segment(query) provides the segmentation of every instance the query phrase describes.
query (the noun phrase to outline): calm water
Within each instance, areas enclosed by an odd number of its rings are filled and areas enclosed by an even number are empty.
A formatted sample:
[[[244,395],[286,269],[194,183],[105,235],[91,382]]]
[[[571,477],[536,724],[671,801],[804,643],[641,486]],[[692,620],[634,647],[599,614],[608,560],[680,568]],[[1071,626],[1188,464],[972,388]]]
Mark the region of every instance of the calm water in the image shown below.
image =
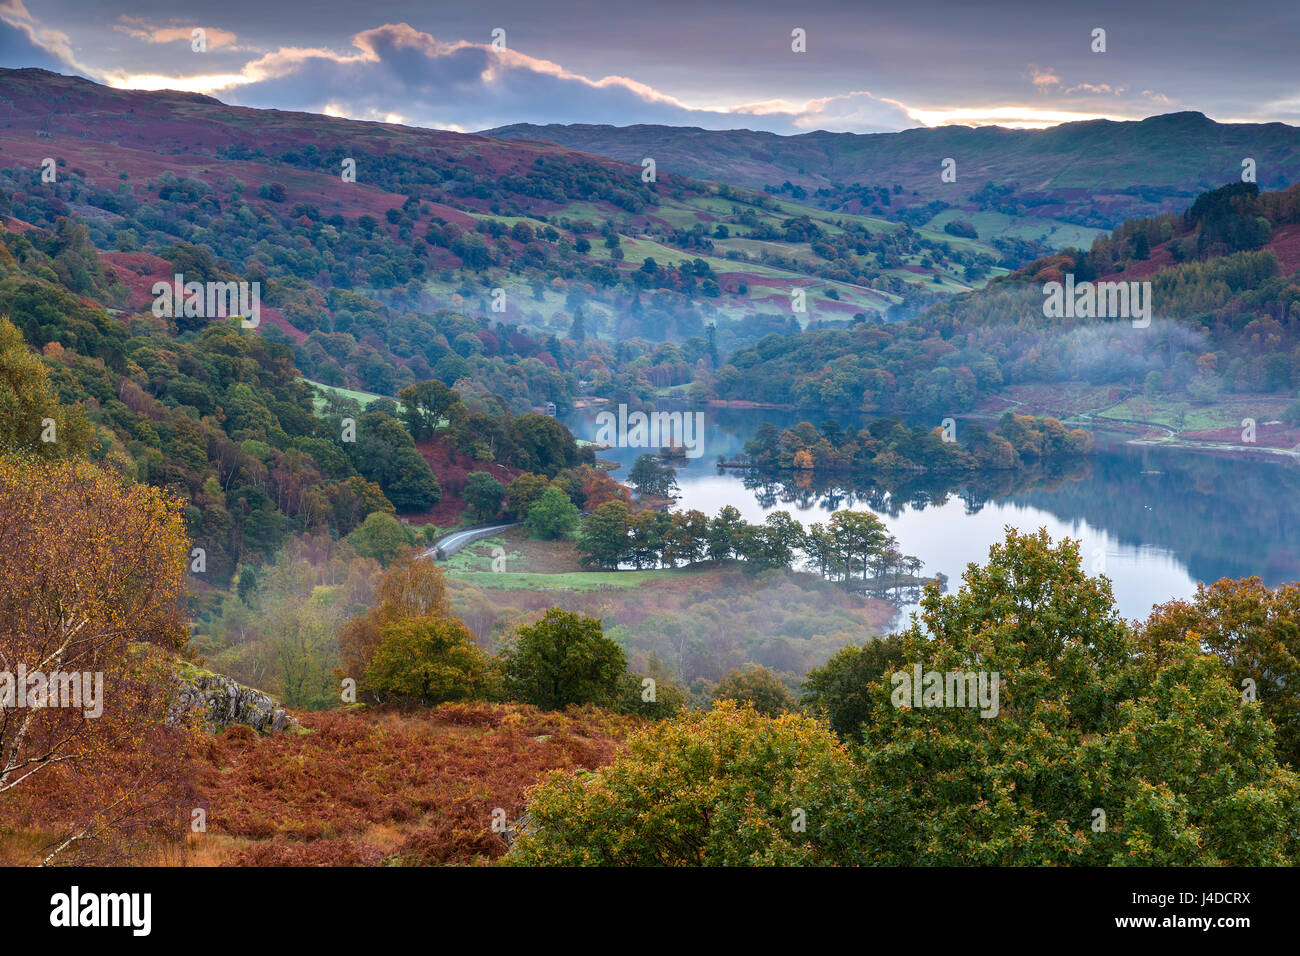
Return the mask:
[[[1290,460],[1260,454],[1231,459],[1176,449],[1139,448],[1098,437],[1104,450],[1066,476],[987,475],[959,481],[932,477],[865,486],[844,475],[802,487],[715,466],[719,455],[735,456],[764,419],[784,427],[802,419],[779,411],[705,410],[703,456],[678,465],[679,509],[697,508],[710,516],[729,503],[754,523],[773,510],[786,510],[807,526],[840,509],[871,510],[883,519],[905,552],[925,561],[925,574],[945,573],[954,590],[967,563],[985,560],[989,546],[1002,538],[1006,524],[1027,532],[1044,526],[1055,540],[1065,536],[1081,540],[1085,565],[1110,577],[1121,614],[1130,618],[1144,618],[1153,604],[1194,595],[1197,582],[1259,574],[1269,585],[1300,579],[1300,469]],[[595,439],[597,409],[575,412],[565,421],[579,438]],[[622,464],[619,477],[644,449],[622,448],[599,453]]]

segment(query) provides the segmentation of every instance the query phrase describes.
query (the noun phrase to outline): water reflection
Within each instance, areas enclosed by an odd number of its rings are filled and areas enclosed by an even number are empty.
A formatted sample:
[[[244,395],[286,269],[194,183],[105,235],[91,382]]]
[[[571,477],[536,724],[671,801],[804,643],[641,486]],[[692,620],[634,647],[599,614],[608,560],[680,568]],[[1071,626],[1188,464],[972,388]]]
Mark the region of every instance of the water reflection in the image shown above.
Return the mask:
[[[1080,538],[1086,566],[1111,578],[1121,614],[1144,618],[1153,604],[1194,594],[1196,582],[1259,574],[1269,585],[1300,579],[1300,469],[1292,461],[1259,454],[1230,458],[1193,452],[1098,441],[1103,451],[1067,471],[1022,474],[990,473],[968,476],[919,475],[879,480],[814,475],[795,480],[774,475],[718,469],[717,457],[736,455],[764,419],[785,427],[801,419],[769,411],[726,411],[708,414],[704,457],[678,467],[681,509],[695,508],[711,515],[730,503],[749,521],[758,522],[773,510],[786,510],[806,526],[840,509],[868,509],[885,520],[903,551],[923,559],[925,575],[945,574],[955,586],[967,563],[984,561],[989,546],[1002,538],[1005,524],[1027,531],[1045,526],[1053,536]],[[580,437],[592,438],[594,414],[577,414],[568,423]],[[643,449],[613,449],[600,455],[629,466]]]

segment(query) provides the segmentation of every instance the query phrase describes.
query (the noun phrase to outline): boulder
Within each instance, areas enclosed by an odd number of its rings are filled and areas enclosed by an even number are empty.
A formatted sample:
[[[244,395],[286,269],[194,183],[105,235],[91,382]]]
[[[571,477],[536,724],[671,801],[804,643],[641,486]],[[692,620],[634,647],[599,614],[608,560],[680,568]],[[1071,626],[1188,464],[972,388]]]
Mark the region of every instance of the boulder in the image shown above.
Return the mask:
[[[173,720],[183,714],[198,713],[206,729],[215,733],[235,724],[244,724],[262,733],[296,731],[300,723],[268,694],[241,684],[228,677],[182,662],[177,674],[178,692],[172,707]]]

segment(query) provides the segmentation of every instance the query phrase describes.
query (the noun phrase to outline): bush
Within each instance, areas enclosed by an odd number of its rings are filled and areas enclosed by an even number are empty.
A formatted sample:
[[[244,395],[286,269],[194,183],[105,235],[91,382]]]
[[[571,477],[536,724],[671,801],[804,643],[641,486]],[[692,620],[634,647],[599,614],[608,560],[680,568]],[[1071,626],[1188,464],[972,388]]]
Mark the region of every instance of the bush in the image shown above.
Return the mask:
[[[519,840],[507,860],[518,865],[808,865],[865,862],[855,845],[872,815],[853,790],[854,766],[843,746],[824,725],[792,713],[773,720],[725,702],[709,712],[658,723],[630,741],[628,753],[595,773],[576,775],[553,774],[532,792],[528,809],[536,829]]]

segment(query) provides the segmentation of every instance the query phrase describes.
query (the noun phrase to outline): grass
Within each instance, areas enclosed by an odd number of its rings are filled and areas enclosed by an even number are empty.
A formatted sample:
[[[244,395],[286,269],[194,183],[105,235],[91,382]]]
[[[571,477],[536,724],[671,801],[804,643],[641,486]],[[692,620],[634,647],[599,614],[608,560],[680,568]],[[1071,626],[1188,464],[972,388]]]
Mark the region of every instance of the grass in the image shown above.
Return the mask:
[[[942,230],[949,221],[962,220],[972,224],[983,241],[996,237],[1041,241],[1059,250],[1071,246],[1084,249],[1091,248],[1092,240],[1103,231],[1034,217],[1013,217],[994,211],[971,212],[959,209],[948,209],[941,212],[928,222],[921,232],[948,242],[955,248],[974,248],[972,240],[951,236]],[[987,247],[986,243],[981,241],[978,245]]]
[[[1289,402],[1285,397],[1271,398],[1259,398],[1243,397],[1239,399],[1223,400],[1211,405],[1199,406],[1171,398],[1149,399],[1138,394],[1097,415],[1098,419],[1125,419],[1152,423],[1178,431],[1199,431],[1239,427],[1243,417],[1254,417],[1260,422],[1276,419]],[[1179,423],[1178,414],[1181,408],[1186,416]]]
[[[314,407],[317,414],[322,413],[328,399],[321,393],[329,393],[341,398],[351,399],[360,403],[363,408],[371,401],[391,397],[368,392],[327,385],[303,377],[303,381],[315,389],[317,393],[314,399]],[[398,403],[399,411],[402,403]]]
[[[527,572],[523,573],[480,571],[448,570],[448,577],[467,582],[481,588],[497,588],[509,590],[552,590],[559,589],[586,592],[610,588],[628,589],[651,583],[709,573],[706,569],[659,569],[635,571],[586,571],[551,574]]]

